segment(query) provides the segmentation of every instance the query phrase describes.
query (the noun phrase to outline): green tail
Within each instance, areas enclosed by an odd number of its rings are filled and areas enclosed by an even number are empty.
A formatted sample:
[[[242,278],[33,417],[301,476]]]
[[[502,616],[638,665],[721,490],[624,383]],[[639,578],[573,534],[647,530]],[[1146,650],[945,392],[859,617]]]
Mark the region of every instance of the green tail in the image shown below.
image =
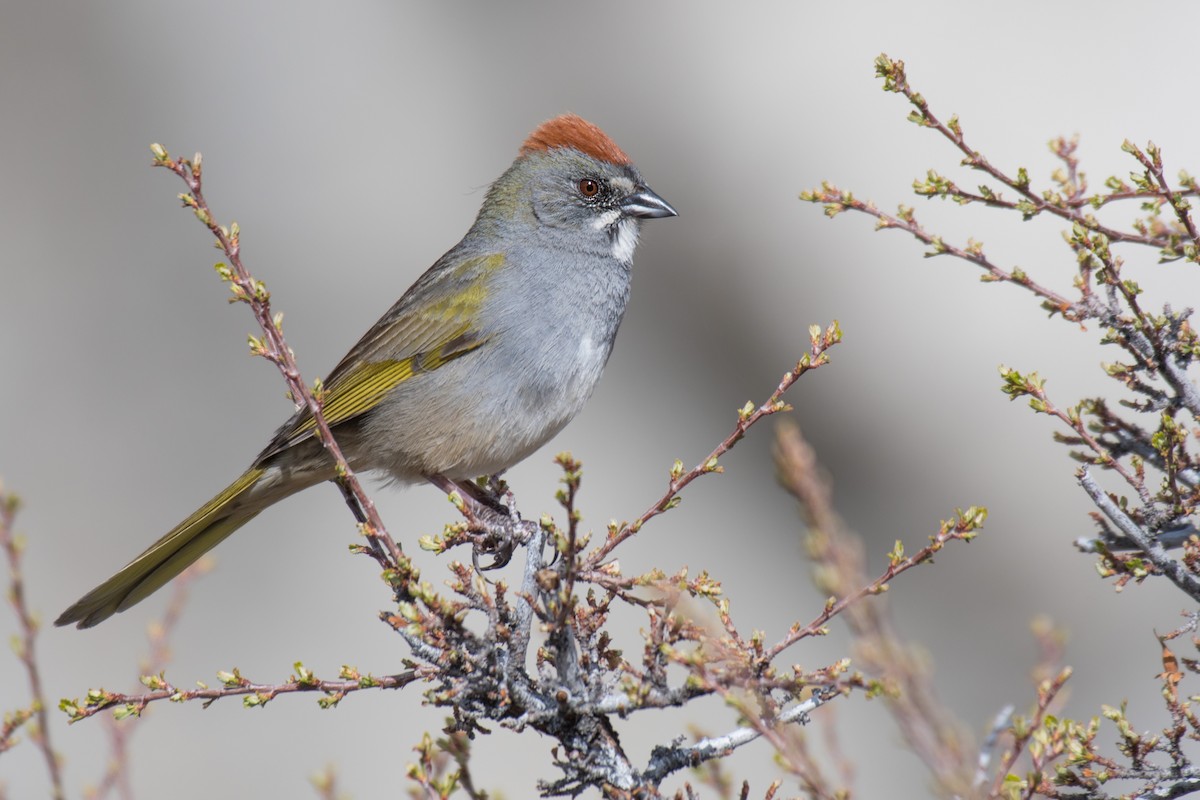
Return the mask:
[[[145,599],[258,514],[266,507],[309,484],[304,484],[269,492],[269,497],[249,495],[267,470],[254,466],[224,490],[173,529],[113,576],[85,595],[59,616],[54,625],[61,626],[77,623],[78,628],[89,628]]]

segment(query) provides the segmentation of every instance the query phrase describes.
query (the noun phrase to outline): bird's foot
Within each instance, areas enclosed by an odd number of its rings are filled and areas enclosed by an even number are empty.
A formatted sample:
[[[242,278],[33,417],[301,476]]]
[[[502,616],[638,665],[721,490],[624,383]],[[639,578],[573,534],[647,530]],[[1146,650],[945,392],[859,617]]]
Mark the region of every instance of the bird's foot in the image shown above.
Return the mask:
[[[472,563],[480,572],[501,568],[509,563],[517,546],[526,544],[537,530],[538,522],[523,520],[516,506],[515,497],[505,481],[497,473],[478,481],[452,481],[442,476],[432,476],[430,481],[447,493],[457,492],[463,500],[463,513],[468,523],[468,530],[473,534]],[[480,564],[480,556],[491,556],[493,560],[488,564]]]
[[[520,519],[519,514],[507,515],[496,514],[488,510],[478,517],[478,537],[475,541],[472,552],[472,562],[476,569],[481,572],[501,568],[509,563],[518,545],[524,545],[528,543],[537,529],[538,522]],[[480,564],[480,556],[492,556],[492,561],[488,564]]]

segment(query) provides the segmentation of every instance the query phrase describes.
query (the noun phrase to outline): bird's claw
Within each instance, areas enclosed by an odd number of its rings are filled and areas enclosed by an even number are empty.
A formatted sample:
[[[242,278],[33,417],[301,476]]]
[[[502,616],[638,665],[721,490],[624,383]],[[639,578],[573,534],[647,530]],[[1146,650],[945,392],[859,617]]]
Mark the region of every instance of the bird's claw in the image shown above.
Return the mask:
[[[479,572],[495,570],[506,566],[511,560],[518,545],[523,545],[529,542],[537,527],[537,522],[523,520],[515,509],[510,506],[505,515],[489,511],[477,516],[482,535],[476,541],[472,550],[472,560],[474,568]],[[493,557],[491,564],[480,564],[480,555],[489,555]]]

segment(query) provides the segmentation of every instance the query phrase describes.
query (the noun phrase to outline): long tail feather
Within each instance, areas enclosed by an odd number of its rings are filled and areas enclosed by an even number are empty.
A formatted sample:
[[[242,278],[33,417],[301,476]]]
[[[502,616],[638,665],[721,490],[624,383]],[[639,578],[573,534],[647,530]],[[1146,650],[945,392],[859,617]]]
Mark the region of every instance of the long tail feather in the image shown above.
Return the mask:
[[[85,595],[59,616],[54,625],[61,626],[77,623],[78,628],[92,627],[116,613],[126,610],[151,595],[207,552],[252,519],[266,507],[309,484],[296,485],[267,493],[253,492],[267,470],[259,466],[249,470],[109,579]]]

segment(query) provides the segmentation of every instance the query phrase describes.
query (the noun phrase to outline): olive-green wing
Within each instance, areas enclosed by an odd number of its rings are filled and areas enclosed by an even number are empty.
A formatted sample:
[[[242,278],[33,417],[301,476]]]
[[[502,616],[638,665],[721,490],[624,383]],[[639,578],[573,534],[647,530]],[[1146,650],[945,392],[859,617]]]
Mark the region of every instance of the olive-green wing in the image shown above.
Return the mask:
[[[490,274],[505,262],[502,253],[466,259],[453,266],[435,265],[370,329],[333,370],[325,382],[323,414],[331,427],[359,416],[373,408],[395,387],[419,374],[430,372],[484,344],[486,340],[477,327],[479,312],[487,295]],[[315,424],[310,414],[302,411],[281,431],[259,457],[258,463],[312,437],[315,431]]]

